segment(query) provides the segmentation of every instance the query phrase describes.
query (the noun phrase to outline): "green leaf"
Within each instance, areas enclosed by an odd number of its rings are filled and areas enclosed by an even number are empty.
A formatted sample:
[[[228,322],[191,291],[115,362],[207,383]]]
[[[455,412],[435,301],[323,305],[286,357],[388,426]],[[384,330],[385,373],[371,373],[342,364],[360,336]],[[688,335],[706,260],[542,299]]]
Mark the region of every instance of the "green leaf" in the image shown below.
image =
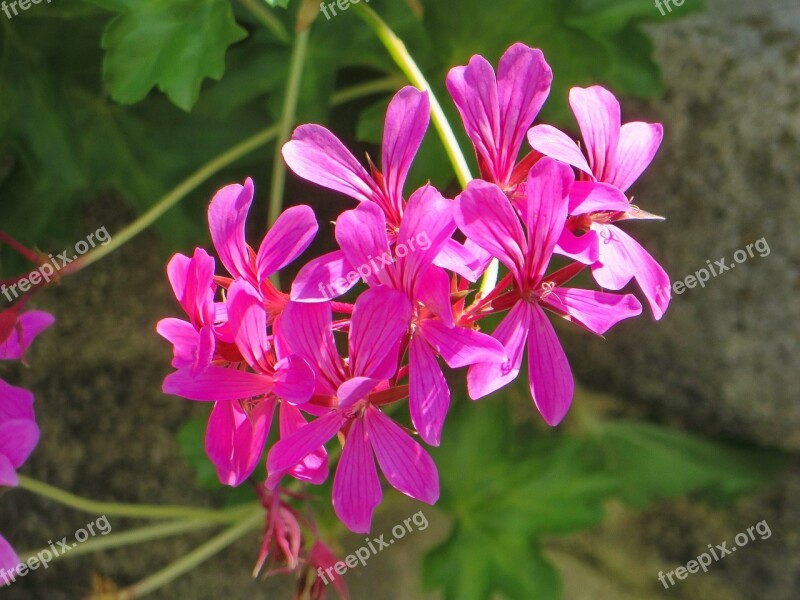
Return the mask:
[[[561,582],[553,568],[540,554],[541,535],[576,531],[599,523],[603,515],[603,501],[615,490],[615,482],[604,473],[597,471],[584,457],[585,448],[579,440],[567,437],[531,435],[530,430],[514,431],[505,403],[486,402],[459,407],[450,418],[441,447],[432,453],[440,467],[442,493],[439,506],[455,515],[456,523],[449,539],[426,556],[424,566],[424,581],[427,586],[443,588],[447,600],[488,600],[498,593],[513,600],[560,598]]]
[[[116,101],[127,104],[140,101],[156,86],[167,95],[174,104],[188,112],[197,101],[204,78],[221,79],[225,69],[225,53],[230,45],[246,37],[247,32],[236,24],[231,4],[228,0],[90,0],[99,5],[119,13],[109,24],[103,36],[102,45],[107,52],[104,63],[104,79]]]
[[[218,490],[220,485],[215,468],[207,456],[205,450],[205,433],[208,419],[201,417],[196,417],[183,424],[179,430],[177,439],[184,460],[191,466],[195,473],[197,482],[205,489]]]
[[[286,8],[291,0],[265,0],[265,1],[269,6],[274,7]]]
[[[710,441],[682,432],[640,422],[612,422],[600,424],[592,443],[603,460],[605,467],[619,482],[618,494],[626,503],[639,508],[656,499],[675,498],[694,493],[709,501],[725,502],[770,483],[786,465],[786,457],[778,451],[729,443]]]

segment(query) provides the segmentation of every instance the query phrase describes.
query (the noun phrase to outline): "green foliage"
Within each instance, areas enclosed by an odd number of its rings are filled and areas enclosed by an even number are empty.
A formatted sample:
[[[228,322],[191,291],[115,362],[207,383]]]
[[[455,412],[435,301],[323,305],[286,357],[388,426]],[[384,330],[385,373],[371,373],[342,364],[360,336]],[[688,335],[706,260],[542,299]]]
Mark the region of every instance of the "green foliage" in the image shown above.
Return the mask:
[[[715,442],[650,424],[631,422],[592,422],[585,434],[544,433],[513,425],[508,413],[508,399],[496,399],[459,407],[449,419],[441,447],[433,455],[440,467],[442,494],[440,506],[456,518],[449,538],[426,557],[424,564],[424,583],[431,588],[441,588],[447,600],[487,600],[499,596],[513,600],[562,598],[560,578],[541,552],[542,537],[567,534],[600,524],[605,503],[614,497],[640,509],[652,500],[675,498],[695,493],[702,499],[725,501],[769,483],[785,464],[785,457],[776,452]]]
[[[85,0],[67,4],[40,5],[0,24],[0,103],[0,186],[4,226],[29,244],[68,242],[78,235],[73,226],[86,198],[102,190],[115,189],[137,214],[146,210],[190,172],[248,135],[269,125],[281,112],[290,48],[265,29],[246,3],[230,0]],[[652,5],[634,0],[505,0],[493,3],[475,0],[457,2],[374,0],[370,3],[399,35],[430,80],[457,132],[458,117],[442,83],[448,69],[479,52],[494,62],[508,45],[518,40],[543,49],[557,76],[543,117],[570,125],[565,92],[571,85],[601,82],[624,94],[652,97],[662,87],[649,40],[639,27],[642,20],[664,20]],[[400,73],[383,47],[353,9],[328,20],[319,17],[313,25],[297,113],[299,121],[330,122],[329,96],[338,88]],[[207,186],[182,205],[163,216],[157,225],[172,249],[204,237],[202,209],[214,185]],[[366,102],[350,102],[338,110],[337,123],[356,124],[363,140],[376,142],[382,128],[383,113],[390,94],[382,92]],[[442,147],[431,129],[408,185],[419,185],[429,179],[443,187],[454,179]],[[264,6],[291,31],[300,3],[283,0],[264,0]],[[257,163],[247,158],[215,185],[253,173],[269,173],[266,151]],[[672,19],[700,6],[697,0],[668,15]],[[257,179],[258,189],[268,189],[268,181]],[[336,130],[346,138],[356,131]],[[465,152],[470,143],[459,133]]]
[[[193,107],[199,96],[201,84],[204,78],[221,79],[225,69],[225,53],[230,45],[246,37],[247,32],[236,24],[230,0],[90,0],[96,4],[119,14],[108,25],[103,35],[102,45],[106,52],[103,69],[103,77],[115,101],[125,104],[141,101],[155,85],[167,95],[174,104],[187,111]]]

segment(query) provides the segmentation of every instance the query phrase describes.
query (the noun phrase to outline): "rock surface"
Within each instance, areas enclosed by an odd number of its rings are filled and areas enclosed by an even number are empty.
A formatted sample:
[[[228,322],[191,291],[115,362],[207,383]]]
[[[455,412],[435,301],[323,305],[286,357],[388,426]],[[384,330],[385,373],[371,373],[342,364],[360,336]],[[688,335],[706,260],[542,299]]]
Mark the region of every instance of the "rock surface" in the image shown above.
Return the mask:
[[[800,235],[800,61],[800,4],[794,0],[711,0],[707,11],[676,22],[652,27],[658,59],[664,70],[667,94],[657,102],[624,105],[624,120],[663,121],[666,139],[652,169],[631,190],[641,208],[667,217],[665,224],[637,223],[627,227],[664,266],[675,282],[722,258],[735,267],[673,298],[668,313],[660,323],[630,322],[609,333],[608,340],[586,342],[584,334],[572,336],[570,354],[574,368],[585,381],[646,403],[663,415],[677,416],[701,432],[729,435],[795,450],[800,449],[800,404],[797,393],[800,369]],[[734,264],[734,254],[763,238],[758,250],[740,264]]]

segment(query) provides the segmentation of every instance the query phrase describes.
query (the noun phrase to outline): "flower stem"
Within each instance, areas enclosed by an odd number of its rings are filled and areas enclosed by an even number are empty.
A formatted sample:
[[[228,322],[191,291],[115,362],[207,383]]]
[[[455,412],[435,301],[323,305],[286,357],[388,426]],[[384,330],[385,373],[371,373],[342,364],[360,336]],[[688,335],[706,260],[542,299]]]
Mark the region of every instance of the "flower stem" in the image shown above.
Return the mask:
[[[242,506],[231,509],[218,510],[172,505],[154,505],[132,504],[96,501],[84,498],[42,482],[20,475],[18,487],[74,509],[91,514],[132,518],[153,519],[171,519],[194,520],[215,523],[229,523],[240,518],[244,510],[252,509],[252,505]]]
[[[264,4],[263,0],[238,0],[255,18],[278,38],[281,42],[290,43],[292,39],[290,34],[283,24]]]
[[[291,134],[295,121],[300,89],[310,34],[310,27],[306,25],[296,32],[290,61],[288,82],[285,92],[281,118],[279,125],[278,138],[274,154],[271,187],[268,216],[268,226],[272,225],[278,217],[282,209],[286,175],[286,168],[281,151],[282,147],[288,140]]]
[[[78,271],[92,264],[114,251],[150,226],[166,212],[216,173],[241,158],[272,140],[278,134],[278,128],[273,125],[250,137],[218,156],[191,175],[168,193],[144,214],[112,237],[111,241],[105,246],[98,246],[78,259],[63,268],[61,274],[69,274]]]
[[[197,548],[161,570],[135,584],[116,593],[112,597],[116,600],[127,600],[141,597],[163,587],[198,566],[247,534],[263,526],[264,514],[263,508],[259,507],[259,509],[250,513],[243,519]]]
[[[112,533],[82,543],[70,549],[68,553],[64,552],[53,558],[58,559],[93,553],[105,550],[123,547],[175,536],[186,533],[215,526],[219,524],[206,521],[188,520],[178,520],[135,529],[120,533]],[[50,547],[27,552],[21,554],[21,561],[24,562],[44,551],[49,551]]]
[[[376,12],[364,3],[355,5],[359,15],[375,32],[397,64],[411,83],[418,88],[428,92],[430,100],[432,120],[441,138],[460,184],[463,189],[472,178],[465,158],[460,148],[457,140],[440,104],[434,94],[429,84],[402,41],[381,18]]]
[[[369,81],[335,92],[331,97],[330,104],[333,106],[344,104],[352,100],[379,93],[395,91],[404,85],[405,80],[395,75],[391,75],[384,78]]]

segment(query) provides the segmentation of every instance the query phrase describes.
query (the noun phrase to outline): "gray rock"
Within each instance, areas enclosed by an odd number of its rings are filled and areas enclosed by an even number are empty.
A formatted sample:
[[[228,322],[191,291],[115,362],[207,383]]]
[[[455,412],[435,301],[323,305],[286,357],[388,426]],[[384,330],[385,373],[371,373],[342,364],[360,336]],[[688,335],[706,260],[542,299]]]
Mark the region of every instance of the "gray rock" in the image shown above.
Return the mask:
[[[736,252],[764,237],[770,253],[760,252],[705,284],[675,296],[666,317],[658,324],[646,318],[623,324],[602,340],[587,340],[585,335],[567,333],[573,367],[584,381],[647,403],[656,413],[673,415],[699,431],[735,436],[795,450],[800,449],[800,408],[796,391],[800,369],[800,241],[797,230],[800,223],[800,6],[796,0],[716,0],[709,2],[709,10],[686,19],[653,27],[657,56],[664,70],[667,92],[661,101],[623,106],[624,120],[662,121],[665,126],[665,142],[651,170],[632,188],[638,206],[669,218],[662,225],[643,222],[626,226],[665,267],[675,282],[724,257],[730,265]]]

